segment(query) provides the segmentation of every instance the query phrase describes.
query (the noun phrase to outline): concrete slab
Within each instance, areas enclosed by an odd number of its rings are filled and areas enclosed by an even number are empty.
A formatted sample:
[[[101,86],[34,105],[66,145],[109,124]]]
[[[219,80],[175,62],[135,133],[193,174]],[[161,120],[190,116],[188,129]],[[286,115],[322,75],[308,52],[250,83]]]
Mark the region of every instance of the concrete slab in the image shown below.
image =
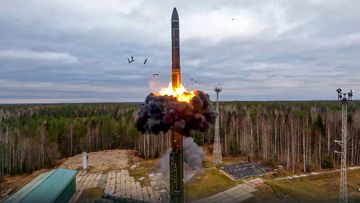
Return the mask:
[[[212,203],[216,202],[225,203],[240,202],[252,197],[251,193],[256,191],[257,190],[250,185],[246,183],[244,183],[236,186],[225,191],[206,198],[194,201],[192,202],[199,203]]]

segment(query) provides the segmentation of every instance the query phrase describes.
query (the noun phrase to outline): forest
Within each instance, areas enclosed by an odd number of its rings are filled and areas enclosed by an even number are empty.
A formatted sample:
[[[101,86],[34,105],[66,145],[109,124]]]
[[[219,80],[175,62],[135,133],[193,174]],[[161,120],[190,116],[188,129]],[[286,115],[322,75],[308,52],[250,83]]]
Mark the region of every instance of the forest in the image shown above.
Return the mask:
[[[137,132],[134,127],[134,120],[139,104],[129,104],[119,103],[117,104],[63,104],[41,105],[4,105],[0,106],[0,174],[12,174],[32,171],[40,168],[53,166],[56,159],[75,155],[87,151],[94,151],[118,148],[125,148],[129,149],[134,148]]]
[[[298,170],[309,172],[318,169],[331,168],[336,167],[339,163],[339,156],[333,152],[342,150],[334,140],[341,140],[341,104],[336,101],[273,101],[271,102],[224,102],[220,103],[220,123],[223,155],[236,155],[245,156],[249,159],[255,161],[261,161],[270,166],[282,165],[286,168],[294,172]],[[348,105],[348,165],[355,165],[360,163],[360,101],[354,101]],[[169,145],[169,141],[160,136],[150,135],[140,135],[137,142],[136,149],[142,155],[147,158],[154,158],[163,152]],[[194,133],[194,138],[198,144],[213,144],[214,129],[212,129],[204,134]]]
[[[140,103],[100,103],[96,104],[49,104],[27,105],[0,105],[0,175],[30,172],[40,168],[53,166],[57,159],[75,155],[85,151],[96,151],[108,149],[135,149],[140,156],[147,158],[156,158],[166,151],[170,144],[169,133],[157,135],[141,134],[134,128],[134,122]],[[292,171],[300,170],[309,171],[319,169],[336,167],[339,163],[339,159],[333,150],[341,150],[333,140],[339,140],[341,136],[341,103],[334,101],[276,101],[272,102],[220,102],[220,120],[223,156],[232,155],[246,156],[253,161],[261,161],[268,165],[273,166],[280,164]],[[354,101],[349,104],[348,123],[348,165],[360,164],[360,101]],[[192,132],[192,134],[199,145],[213,143],[214,128],[205,133]]]

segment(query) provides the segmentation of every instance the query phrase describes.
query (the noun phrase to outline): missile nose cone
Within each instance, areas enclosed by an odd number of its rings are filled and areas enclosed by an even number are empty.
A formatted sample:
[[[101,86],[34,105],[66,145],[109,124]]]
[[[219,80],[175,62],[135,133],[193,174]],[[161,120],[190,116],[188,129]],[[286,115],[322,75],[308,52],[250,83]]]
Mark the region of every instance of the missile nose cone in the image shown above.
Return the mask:
[[[171,20],[173,21],[174,20],[178,21],[179,19],[178,13],[176,8],[174,8],[172,14]]]

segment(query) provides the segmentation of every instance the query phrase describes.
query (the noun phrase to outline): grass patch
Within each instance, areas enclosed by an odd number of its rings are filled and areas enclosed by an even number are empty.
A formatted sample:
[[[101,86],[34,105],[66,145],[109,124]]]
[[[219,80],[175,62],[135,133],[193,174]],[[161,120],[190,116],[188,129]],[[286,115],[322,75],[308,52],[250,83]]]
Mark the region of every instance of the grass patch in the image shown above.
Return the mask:
[[[282,195],[289,197],[294,200],[298,202],[338,202],[339,188],[339,172],[330,173],[289,180],[268,180],[267,183]],[[349,170],[348,173],[348,194],[349,202],[360,202],[360,194],[359,190],[360,186],[360,170]]]
[[[154,164],[152,160],[143,160],[142,162],[141,160],[141,165],[138,167],[134,169],[130,169],[129,171],[129,175],[134,177],[137,181],[139,181],[141,186],[151,186],[150,182],[149,173],[153,170],[154,166]],[[139,179],[143,177],[145,179],[141,180]]]
[[[214,167],[219,168],[223,165],[213,163],[212,161],[203,161],[203,167],[206,168],[216,168]]]
[[[189,201],[203,198],[208,197],[212,195],[226,190],[238,184],[230,179],[216,169],[207,169],[209,170],[204,170],[203,173],[195,175],[190,181],[185,184],[185,197],[186,201]]]

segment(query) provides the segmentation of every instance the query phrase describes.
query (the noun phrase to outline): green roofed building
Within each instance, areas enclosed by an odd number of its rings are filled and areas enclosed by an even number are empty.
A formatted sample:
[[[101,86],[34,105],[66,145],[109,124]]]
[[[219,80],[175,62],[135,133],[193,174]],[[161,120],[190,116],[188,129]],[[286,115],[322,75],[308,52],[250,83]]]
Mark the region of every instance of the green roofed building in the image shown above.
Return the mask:
[[[77,171],[60,168],[42,174],[37,177],[29,183],[6,200],[5,199],[5,203],[15,203],[19,202],[24,203],[59,203],[68,202],[72,197],[76,191],[76,177]]]

